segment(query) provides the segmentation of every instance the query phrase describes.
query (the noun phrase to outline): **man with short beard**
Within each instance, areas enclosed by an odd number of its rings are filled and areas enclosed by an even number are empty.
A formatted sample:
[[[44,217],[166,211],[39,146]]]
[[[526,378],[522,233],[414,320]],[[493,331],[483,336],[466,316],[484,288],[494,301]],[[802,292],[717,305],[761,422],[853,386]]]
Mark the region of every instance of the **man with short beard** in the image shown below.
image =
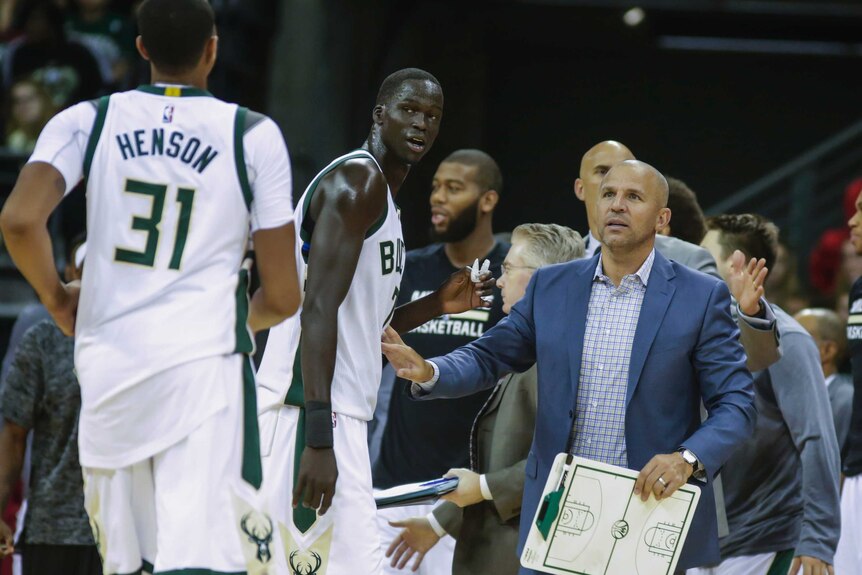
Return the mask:
[[[408,252],[397,305],[415,300],[434,290],[453,273],[478,260],[489,259],[491,273],[497,278],[510,245],[495,242],[492,230],[492,217],[502,186],[502,176],[497,163],[483,151],[463,148],[452,153],[440,164],[433,178],[430,199],[432,216],[431,238],[436,242],[426,247]],[[450,469],[468,467],[469,460],[467,442],[473,421],[489,395],[488,391],[447,402],[414,402],[407,396],[408,383],[398,379],[393,388],[379,457],[373,470],[374,486],[378,489],[440,477]],[[444,354],[472,341],[493,326],[503,317],[501,297],[496,289],[495,297],[489,308],[479,309],[456,315],[435,318],[404,336],[405,342],[424,355]],[[425,508],[413,507],[388,509],[378,512],[383,550],[401,530],[388,523],[428,512],[433,506]],[[426,574],[451,573],[454,541],[449,538],[427,554],[418,572]]]

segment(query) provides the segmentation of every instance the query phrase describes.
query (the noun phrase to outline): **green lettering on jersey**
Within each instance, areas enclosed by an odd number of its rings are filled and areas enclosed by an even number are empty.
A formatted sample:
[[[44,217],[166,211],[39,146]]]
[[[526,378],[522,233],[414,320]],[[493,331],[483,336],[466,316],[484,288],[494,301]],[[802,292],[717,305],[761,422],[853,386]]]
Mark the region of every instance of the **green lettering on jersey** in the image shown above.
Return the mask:
[[[124,192],[144,195],[152,197],[152,207],[149,217],[133,216],[131,226],[133,230],[143,231],[147,233],[145,248],[142,252],[121,248],[116,248],[114,257],[117,261],[150,267],[154,264],[159,238],[159,226],[162,216],[167,186],[163,185],[141,182],[133,180],[127,180]]]
[[[189,229],[195,192],[195,189],[179,188],[177,195],[177,201],[180,205],[180,213],[178,221],[174,249],[169,268],[175,270],[179,270],[182,261],[182,257]]]
[[[395,244],[391,241],[382,241],[379,245],[382,269],[382,275],[387,275],[393,272],[395,268]]]

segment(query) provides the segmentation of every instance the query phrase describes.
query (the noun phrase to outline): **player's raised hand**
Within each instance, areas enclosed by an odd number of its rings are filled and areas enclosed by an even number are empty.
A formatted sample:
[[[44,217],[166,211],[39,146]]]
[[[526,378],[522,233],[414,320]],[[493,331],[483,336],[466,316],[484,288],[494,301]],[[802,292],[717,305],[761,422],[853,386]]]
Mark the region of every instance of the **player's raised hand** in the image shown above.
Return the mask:
[[[744,254],[739,250],[735,250],[731,257],[731,272],[727,279],[729,290],[738,303],[741,311],[747,315],[754,316],[760,312],[760,300],[765,294],[764,284],[769,269],[765,267],[766,261],[762,259],[751,258],[746,266]]]
[[[0,558],[10,555],[14,552],[13,534],[9,526],[0,518]]]
[[[390,564],[392,568],[403,569],[412,557],[416,557],[412,567],[412,571],[417,571],[426,553],[438,542],[440,538],[433,529],[427,518],[423,517],[414,517],[403,521],[389,521],[390,526],[402,528],[402,530],[394,539],[387,550],[386,557],[393,557]]]
[[[80,281],[76,280],[62,285],[63,289],[55,300],[50,302],[44,302],[47,309],[57,325],[66,336],[74,336],[75,324],[81,285]]]
[[[440,302],[442,313],[449,314],[460,313],[478,307],[488,306],[493,295],[493,288],[495,284],[495,280],[490,272],[485,267],[483,271],[466,267],[455,272],[437,289],[435,293]]]
[[[382,352],[395,370],[397,376],[417,383],[423,383],[429,381],[433,376],[433,369],[427,361],[413,349],[406,345],[394,329],[387,327],[382,337]]]
[[[293,508],[301,504],[308,508],[317,509],[318,515],[324,515],[331,505],[335,492],[335,487],[338,474],[337,465],[333,448],[320,448],[306,447],[303,451],[300,461],[300,466],[293,493]]]

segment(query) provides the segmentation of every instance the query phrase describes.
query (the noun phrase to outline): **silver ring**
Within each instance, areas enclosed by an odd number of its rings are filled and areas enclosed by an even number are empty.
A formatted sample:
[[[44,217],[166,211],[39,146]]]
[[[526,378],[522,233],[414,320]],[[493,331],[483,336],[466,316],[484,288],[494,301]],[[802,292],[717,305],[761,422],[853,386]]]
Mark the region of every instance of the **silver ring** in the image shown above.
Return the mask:
[[[659,483],[660,482],[666,489],[668,485],[664,479],[660,476],[658,479]]]

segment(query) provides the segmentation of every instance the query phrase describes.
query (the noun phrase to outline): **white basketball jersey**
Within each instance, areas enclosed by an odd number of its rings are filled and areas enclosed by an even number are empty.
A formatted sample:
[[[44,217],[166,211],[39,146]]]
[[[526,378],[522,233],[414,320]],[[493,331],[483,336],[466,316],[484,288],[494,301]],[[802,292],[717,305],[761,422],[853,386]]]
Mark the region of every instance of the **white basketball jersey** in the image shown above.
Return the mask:
[[[85,402],[94,408],[98,401],[170,367],[195,359],[253,349],[246,324],[247,296],[240,266],[248,243],[250,194],[242,160],[243,113],[237,107],[190,88],[172,88],[193,97],[165,96],[166,89],[152,88],[151,94],[141,89],[112,95],[99,109],[86,155],[88,248],[76,329],[76,362]]]
[[[386,213],[367,232],[349,290],[338,311],[338,337],[336,359],[331,391],[333,411],[368,422],[373,416],[382,370],[381,337],[393,314],[404,266],[404,245],[399,210],[388,192]],[[259,390],[259,408],[263,410],[284,404],[303,405],[303,389],[301,359],[301,313],[271,329],[257,379]],[[348,160],[371,159],[379,167],[373,155],[361,148],[335,159],[315,177],[298,202],[295,216],[298,244],[302,246],[301,279],[305,280],[313,226],[307,212],[313,193],[323,177]]]

